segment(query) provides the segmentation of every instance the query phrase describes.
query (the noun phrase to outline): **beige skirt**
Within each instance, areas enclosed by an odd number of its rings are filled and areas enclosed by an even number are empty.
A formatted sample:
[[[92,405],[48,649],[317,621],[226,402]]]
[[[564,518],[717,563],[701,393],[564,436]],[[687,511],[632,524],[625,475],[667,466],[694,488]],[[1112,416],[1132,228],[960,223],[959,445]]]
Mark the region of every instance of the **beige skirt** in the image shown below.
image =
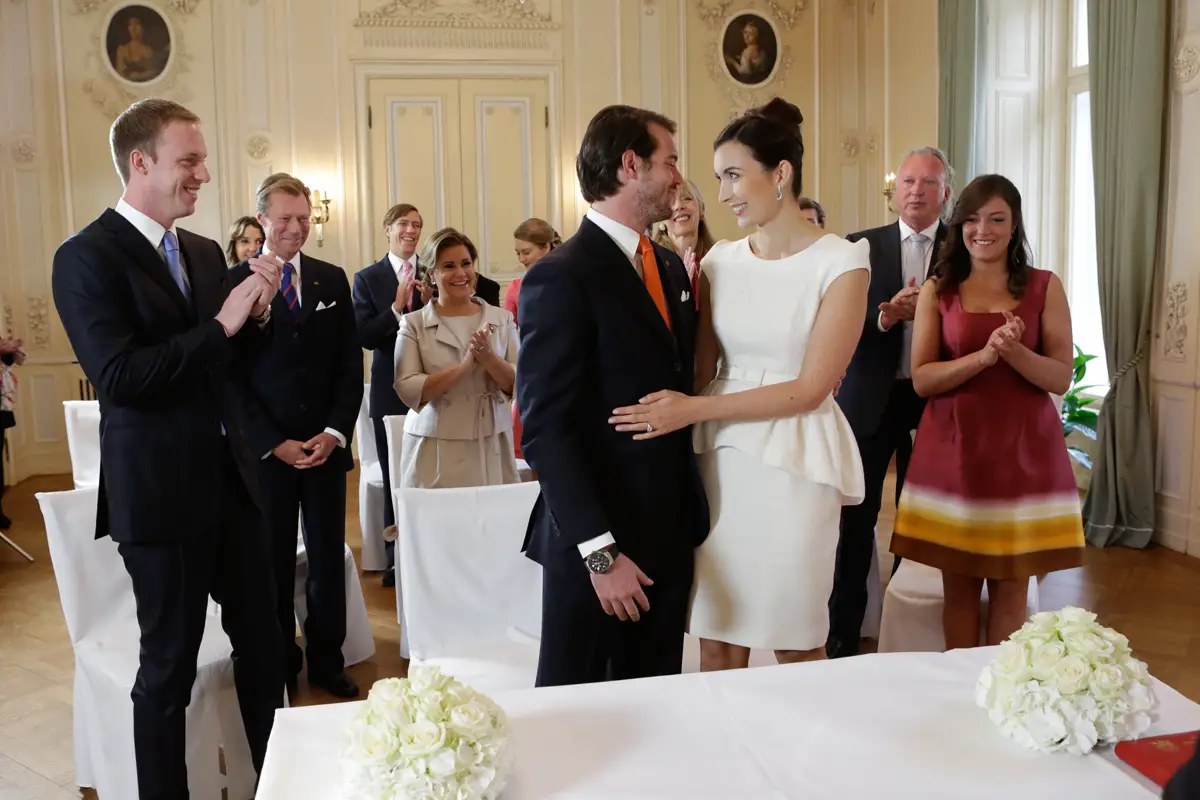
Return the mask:
[[[444,439],[404,433],[400,461],[401,486],[407,488],[458,488],[507,484],[520,482],[514,451],[512,435],[508,430],[478,439]]]

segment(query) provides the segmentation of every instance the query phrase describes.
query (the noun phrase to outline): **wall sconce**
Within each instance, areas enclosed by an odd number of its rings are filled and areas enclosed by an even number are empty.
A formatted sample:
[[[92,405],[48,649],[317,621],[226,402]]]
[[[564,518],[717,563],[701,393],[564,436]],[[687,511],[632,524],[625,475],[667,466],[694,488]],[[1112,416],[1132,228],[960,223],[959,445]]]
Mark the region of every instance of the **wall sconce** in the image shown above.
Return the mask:
[[[323,224],[330,222],[330,208],[331,200],[328,196],[324,196],[319,190],[313,189],[311,193],[311,221],[315,225],[317,234],[317,243],[319,247],[323,246]]]
[[[886,197],[888,210],[894,213],[895,209],[893,206],[893,197],[896,187],[896,176],[894,172],[889,172],[885,177],[885,186],[882,194]]]

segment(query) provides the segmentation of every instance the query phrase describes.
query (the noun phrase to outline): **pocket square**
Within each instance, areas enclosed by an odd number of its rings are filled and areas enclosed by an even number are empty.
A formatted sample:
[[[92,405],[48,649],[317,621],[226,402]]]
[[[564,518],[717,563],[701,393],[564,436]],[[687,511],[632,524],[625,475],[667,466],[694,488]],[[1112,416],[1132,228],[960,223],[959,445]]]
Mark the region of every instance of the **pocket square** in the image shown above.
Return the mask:
[[[681,292],[681,302],[685,302],[690,299],[690,293],[685,290]]]
[[[336,300],[327,305],[325,305],[323,301],[319,301],[319,302],[314,311],[319,311],[331,308],[336,306]]]

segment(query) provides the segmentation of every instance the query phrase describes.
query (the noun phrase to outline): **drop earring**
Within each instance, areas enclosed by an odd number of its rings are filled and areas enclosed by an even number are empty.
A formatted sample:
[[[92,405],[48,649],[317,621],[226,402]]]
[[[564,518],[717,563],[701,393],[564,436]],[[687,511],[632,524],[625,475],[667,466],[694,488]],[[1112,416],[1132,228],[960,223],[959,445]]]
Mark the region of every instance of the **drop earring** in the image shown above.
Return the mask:
[[[777,184],[777,189],[776,196],[778,201],[782,202],[783,198],[783,192],[781,184]]]

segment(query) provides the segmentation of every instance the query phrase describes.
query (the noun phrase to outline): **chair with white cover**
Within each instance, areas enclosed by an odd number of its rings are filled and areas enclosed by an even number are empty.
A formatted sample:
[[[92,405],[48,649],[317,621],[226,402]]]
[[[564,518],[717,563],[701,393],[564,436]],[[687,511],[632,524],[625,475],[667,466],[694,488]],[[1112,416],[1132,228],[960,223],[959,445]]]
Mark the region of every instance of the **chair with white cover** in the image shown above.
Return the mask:
[[[366,660],[373,656],[376,650],[357,567],[350,547],[346,545],[344,550],[346,616],[346,633],[342,648],[344,665],[348,667]],[[302,633],[307,617],[306,583],[307,579],[307,556],[301,534],[298,530],[294,601],[296,620]]]
[[[521,548],[531,511],[541,489],[535,481],[507,485],[449,489],[400,489],[395,492],[397,518],[401,521],[397,557],[403,579],[404,607],[413,664],[432,665],[483,692],[534,687],[541,629],[542,569],[524,556]]]
[[[944,599],[941,570],[905,558],[889,582],[885,595],[878,652],[943,652],[946,648],[943,625]],[[1038,612],[1038,590],[1036,577],[1030,577],[1027,597],[1027,618]],[[988,606],[986,583],[982,595],[981,615],[985,620]],[[981,645],[985,644],[986,630],[981,628]]]
[[[383,537],[385,492],[382,471],[377,451],[373,425],[369,410],[370,383],[364,386],[364,392],[356,424],[354,437],[357,443],[359,466],[359,519],[362,545],[361,549],[362,567],[364,571],[383,571],[388,567]]]
[[[389,477],[394,499],[401,484],[400,476],[401,472],[400,466],[405,415],[388,415],[383,418],[388,454]],[[395,594],[396,598],[397,621],[400,626],[400,637],[399,648],[401,658],[410,659],[408,635],[408,626],[405,622],[403,610],[402,571],[400,565],[401,551],[397,543],[394,552]],[[397,536],[401,536],[401,518],[399,509],[393,500],[397,525]]]
[[[100,469],[100,410],[98,401],[85,401],[69,400],[63,401],[67,440],[75,488],[79,489],[98,486]]]
[[[36,494],[46,525],[47,538],[62,607],[75,655],[73,712],[76,784],[95,788],[100,798],[134,798],[138,797],[131,693],[139,664],[140,636],[132,584],[116,546],[110,538],[94,539],[98,489],[89,488]],[[229,800],[248,800],[253,797],[256,778],[235,692],[230,642],[217,618],[209,615],[199,652],[196,678],[186,715],[187,767],[190,796],[196,800],[219,800],[227,788]],[[224,751],[226,774],[221,775],[219,749]]]

